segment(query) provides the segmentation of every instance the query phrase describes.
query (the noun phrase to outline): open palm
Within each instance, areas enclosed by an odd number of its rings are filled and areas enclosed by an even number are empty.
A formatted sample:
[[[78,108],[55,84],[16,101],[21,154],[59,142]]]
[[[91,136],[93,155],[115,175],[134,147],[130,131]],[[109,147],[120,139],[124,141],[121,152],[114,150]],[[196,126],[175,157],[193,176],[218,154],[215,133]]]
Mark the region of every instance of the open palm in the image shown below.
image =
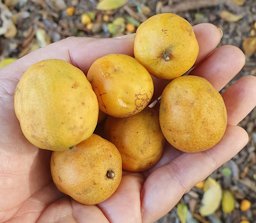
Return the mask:
[[[132,54],[133,48],[133,36],[126,36],[121,38],[109,39],[77,38],[72,37],[50,45],[45,48],[36,51],[22,58],[13,64],[0,71],[0,202],[0,222],[64,222],[101,223],[108,222],[127,223],[154,222],[174,207],[181,197],[187,191],[196,183],[204,179],[213,171],[240,151],[248,141],[247,133],[241,128],[236,125],[256,106],[256,77],[244,77],[226,90],[223,96],[228,112],[228,128],[221,142],[209,151],[193,154],[181,153],[166,145],[164,154],[159,163],[151,170],[143,174],[125,174],[117,191],[111,198],[96,206],[85,206],[60,193],[55,187],[52,182],[49,169],[50,152],[37,149],[24,138],[14,113],[13,102],[13,96],[16,85],[23,72],[32,64],[43,59],[56,58],[66,60],[86,72],[93,61],[100,56],[111,53],[117,53]],[[245,61],[244,56],[240,50],[233,46],[223,46],[216,48],[221,38],[221,32],[214,26],[210,24],[201,24],[194,27],[195,32],[200,46],[200,51],[195,68],[191,73],[204,77],[210,81],[216,89],[221,90],[240,70],[243,66]],[[155,80],[156,93],[160,93],[166,81]]]

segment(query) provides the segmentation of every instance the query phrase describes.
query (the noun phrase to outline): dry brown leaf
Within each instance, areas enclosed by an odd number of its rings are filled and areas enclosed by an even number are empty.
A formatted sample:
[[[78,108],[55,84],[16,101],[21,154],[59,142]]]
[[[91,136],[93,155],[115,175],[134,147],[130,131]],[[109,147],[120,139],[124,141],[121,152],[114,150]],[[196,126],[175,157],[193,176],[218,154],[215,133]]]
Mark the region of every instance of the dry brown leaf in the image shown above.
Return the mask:
[[[246,0],[233,0],[233,4],[234,3],[239,6],[243,6],[244,5]]]
[[[253,55],[255,52],[256,54],[256,36],[252,37],[249,37],[244,39],[243,42],[243,49],[246,56],[249,57]]]
[[[224,21],[231,22],[236,22],[240,20],[245,16],[241,15],[237,15],[230,12],[226,10],[224,10],[220,12],[220,16]]]

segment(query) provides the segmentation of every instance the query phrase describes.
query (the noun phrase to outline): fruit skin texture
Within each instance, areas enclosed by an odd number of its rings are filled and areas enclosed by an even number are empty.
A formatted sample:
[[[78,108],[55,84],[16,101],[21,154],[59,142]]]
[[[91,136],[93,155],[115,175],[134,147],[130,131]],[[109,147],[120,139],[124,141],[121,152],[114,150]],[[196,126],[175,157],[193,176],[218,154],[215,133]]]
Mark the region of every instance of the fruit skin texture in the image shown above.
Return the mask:
[[[19,82],[15,91],[14,102],[15,112],[20,124],[23,133],[28,140],[34,145],[42,149],[46,149],[56,151],[61,151],[79,143],[92,135],[97,123],[98,115],[98,104],[96,96],[89,82],[82,71],[67,62],[60,60],[52,59],[39,62],[33,65],[24,73]]]
[[[151,76],[146,69],[133,58],[129,56],[121,54],[109,54],[98,59],[93,63],[88,72],[87,76],[89,81],[90,81],[99,101],[100,110],[109,115],[116,117],[127,117],[138,113],[146,107],[152,97],[154,88]]]
[[[189,75],[177,78],[168,84],[164,90],[161,98],[159,118],[160,120],[160,125],[163,133],[168,142],[176,148],[184,152],[197,152],[206,150],[212,147],[220,141],[225,132],[227,124],[227,114],[225,105],[221,95],[219,93],[207,80],[201,77]]]
[[[135,115],[127,118],[118,118],[108,117],[105,124],[105,132],[109,140],[114,143],[121,154],[122,157],[123,169],[129,171],[136,172],[143,171],[148,169],[158,162],[161,157],[163,150],[165,140],[160,128],[158,116],[158,112],[152,109],[147,108]]]
[[[100,203],[110,197],[116,190],[121,182],[122,172],[122,162],[120,154],[114,145],[108,141],[97,135],[93,134],[91,137],[70,149],[65,151],[52,153],[51,162],[51,172],[54,183],[60,191],[70,196],[75,200],[86,205],[92,205]]]
[[[199,51],[199,47],[192,27],[188,21],[177,15],[170,13],[165,13],[161,14],[155,15],[148,19],[138,27],[135,38],[134,45],[134,54],[136,59],[149,70],[149,72],[157,77],[165,79],[172,79],[180,76],[190,69],[195,62]]]

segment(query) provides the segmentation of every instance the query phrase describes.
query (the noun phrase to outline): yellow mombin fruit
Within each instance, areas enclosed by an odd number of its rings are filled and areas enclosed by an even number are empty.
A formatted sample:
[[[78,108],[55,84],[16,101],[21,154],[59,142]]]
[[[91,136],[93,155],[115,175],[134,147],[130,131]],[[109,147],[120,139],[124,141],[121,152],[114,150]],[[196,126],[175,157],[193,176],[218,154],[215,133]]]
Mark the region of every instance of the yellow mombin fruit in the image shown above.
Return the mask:
[[[181,77],[175,79],[166,86],[162,94],[160,105],[160,111],[159,115],[161,128],[165,137],[169,143],[179,150],[186,152],[200,152],[211,148],[221,140],[225,132],[227,124],[227,114],[225,105],[222,97],[218,91],[205,79],[201,77],[189,75]]]
[[[74,66],[67,62],[62,60],[51,59],[39,62],[33,65],[24,73],[19,82],[16,89],[14,99],[14,106],[16,115],[19,121],[23,133],[28,140],[34,145],[40,148],[56,151],[64,150],[77,144],[91,136],[97,124],[98,114],[98,104],[96,96],[89,82],[83,72]]]
[[[120,154],[115,146],[108,141],[97,135],[93,134],[91,137],[70,149],[65,151],[52,153],[51,162],[51,172],[54,183],[60,191],[70,196],[75,200],[86,205],[92,205],[100,203],[110,197],[116,190],[121,182],[122,172],[122,162]]]
[[[164,13],[162,14],[154,15],[141,24],[137,29],[134,44],[134,52],[135,58],[149,70],[149,72],[160,78],[167,79],[172,79],[180,76],[190,69],[194,64],[198,55],[199,49],[198,43],[191,24],[183,18],[177,15],[170,13]]]
[[[153,109],[148,108],[135,115],[127,118],[118,118],[108,117],[105,124],[105,133],[108,139],[113,143],[114,143],[121,154],[122,157],[123,169],[130,171],[135,172],[143,171],[148,169],[157,163],[161,157],[163,150],[165,140],[163,136],[160,128],[158,116],[158,112]]]
[[[245,211],[249,210],[251,206],[251,202],[249,200],[246,199],[242,200],[242,201],[240,205],[240,207],[241,211]]]
[[[88,72],[87,76],[92,85],[93,89],[97,96],[99,104],[100,110],[109,115],[115,117],[127,117],[135,114],[143,110],[149,103],[152,97],[154,88],[152,78],[146,69],[133,58],[129,56],[121,54],[109,54],[98,59],[92,64]]]

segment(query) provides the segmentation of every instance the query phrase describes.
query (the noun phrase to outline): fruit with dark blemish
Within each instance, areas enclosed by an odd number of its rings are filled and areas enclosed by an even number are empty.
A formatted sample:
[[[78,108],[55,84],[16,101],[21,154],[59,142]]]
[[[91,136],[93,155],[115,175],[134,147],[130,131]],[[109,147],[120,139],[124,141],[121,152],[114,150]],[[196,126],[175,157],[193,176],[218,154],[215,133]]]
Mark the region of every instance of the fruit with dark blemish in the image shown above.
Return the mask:
[[[53,152],[51,159],[51,171],[53,180],[58,189],[62,192],[70,196],[75,200],[86,205],[92,205],[100,203],[110,197],[117,189],[120,183],[122,175],[122,163],[121,156],[115,145],[99,136],[94,134],[86,140],[75,146],[70,150],[59,152]]]
[[[167,79],[172,79],[181,76],[193,66],[198,55],[199,47],[192,26],[183,18],[177,15],[170,13],[164,13],[162,14],[154,15],[141,24],[138,28],[135,36],[134,47],[134,54],[136,59],[149,70],[149,72],[160,78]]]
[[[130,56],[121,54],[110,54],[97,59],[91,66],[87,75],[89,81],[90,81],[98,99],[100,110],[109,115],[116,117],[127,117],[135,114],[143,110],[149,103],[152,97],[154,88],[151,76],[145,68],[140,63]]]

